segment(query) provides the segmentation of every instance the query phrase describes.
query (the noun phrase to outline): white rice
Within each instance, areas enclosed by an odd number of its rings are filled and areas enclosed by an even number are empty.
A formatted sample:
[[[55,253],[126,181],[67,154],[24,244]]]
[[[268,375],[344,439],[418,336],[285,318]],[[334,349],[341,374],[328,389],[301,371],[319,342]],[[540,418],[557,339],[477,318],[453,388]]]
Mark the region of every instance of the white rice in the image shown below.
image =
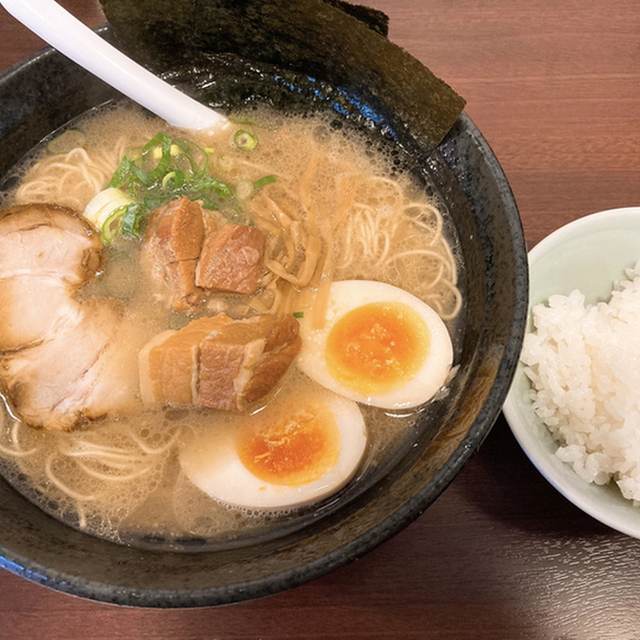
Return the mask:
[[[568,296],[556,295],[550,297],[547,304],[536,305],[533,309],[535,331],[526,335],[521,358],[533,386],[532,395],[535,411],[547,426],[559,445],[556,456],[572,465],[577,474],[588,482],[605,485],[612,480],[617,483],[624,497],[640,504],[640,263],[613,290],[610,301],[586,306],[584,296],[577,290]]]

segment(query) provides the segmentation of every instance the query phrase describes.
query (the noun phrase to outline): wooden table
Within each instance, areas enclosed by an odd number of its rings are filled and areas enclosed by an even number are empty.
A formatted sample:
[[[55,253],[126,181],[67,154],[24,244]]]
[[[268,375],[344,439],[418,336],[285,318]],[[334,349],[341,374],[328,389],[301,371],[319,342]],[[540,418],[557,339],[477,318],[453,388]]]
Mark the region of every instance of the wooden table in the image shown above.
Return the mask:
[[[261,600],[215,609],[181,610],[135,610],[94,603],[48,590],[0,570],[0,638],[5,639],[215,639],[442,638],[464,639],[637,640],[640,636],[640,542],[610,530],[582,513],[553,490],[523,455],[501,416],[484,444],[450,487],[427,512],[396,537],[359,560],[305,586]],[[467,111],[488,140],[505,169],[519,205],[529,247],[565,222],[598,210],[640,204],[640,7],[637,0],[582,0],[578,2],[491,0],[372,0],[368,2],[391,16],[390,38],[416,56],[461,93],[468,101]],[[42,47],[42,43],[0,9],[0,71]],[[105,22],[96,0],[67,0],[61,3],[92,27]]]

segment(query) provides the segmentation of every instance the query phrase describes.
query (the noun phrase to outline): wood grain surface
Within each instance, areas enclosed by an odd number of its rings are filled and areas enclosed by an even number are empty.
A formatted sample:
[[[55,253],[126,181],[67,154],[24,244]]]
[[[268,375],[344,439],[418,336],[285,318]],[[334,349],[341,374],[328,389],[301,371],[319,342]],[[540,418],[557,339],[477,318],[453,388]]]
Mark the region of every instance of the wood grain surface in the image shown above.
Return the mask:
[[[464,639],[635,640],[640,639],[640,541],[616,533],[580,512],[551,488],[522,453],[501,416],[478,453],[436,503],[404,531],[363,558],[307,585],[263,599],[222,608],[166,611],[122,608],[85,601],[46,589],[0,570],[0,639],[230,639]],[[509,179],[519,206],[529,247],[563,223],[598,210],[640,204],[640,6],[637,0],[429,0],[372,0],[368,3],[390,15],[390,38],[422,61],[467,99],[467,111],[492,146]],[[0,8],[0,72],[44,45]],[[96,0],[66,0],[61,3],[91,27],[105,22]]]

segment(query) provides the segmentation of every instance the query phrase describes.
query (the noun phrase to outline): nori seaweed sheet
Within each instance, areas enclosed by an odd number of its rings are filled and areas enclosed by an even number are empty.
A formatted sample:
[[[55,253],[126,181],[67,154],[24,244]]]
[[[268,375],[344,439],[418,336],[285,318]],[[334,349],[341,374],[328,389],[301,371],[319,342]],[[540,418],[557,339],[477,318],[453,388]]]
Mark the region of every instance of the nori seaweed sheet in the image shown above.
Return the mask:
[[[388,35],[389,23],[388,16],[381,11],[361,5],[356,5],[340,0],[323,0],[325,3],[342,10],[363,22],[372,29],[385,37]]]
[[[240,80],[249,67],[254,71],[266,63],[275,69],[304,75],[306,79],[323,84],[322,92],[330,91],[326,85],[362,104],[362,113],[381,112],[375,123],[390,131],[407,130],[425,152],[435,148],[457,120],[466,102],[453,89],[408,53],[387,39],[388,20],[386,14],[358,5],[352,5],[340,0],[118,0],[100,0],[111,27],[115,44],[146,67],[180,84],[182,74],[201,74],[208,66],[214,78],[216,65],[238,66]],[[243,99],[250,101],[253,97],[246,92]]]

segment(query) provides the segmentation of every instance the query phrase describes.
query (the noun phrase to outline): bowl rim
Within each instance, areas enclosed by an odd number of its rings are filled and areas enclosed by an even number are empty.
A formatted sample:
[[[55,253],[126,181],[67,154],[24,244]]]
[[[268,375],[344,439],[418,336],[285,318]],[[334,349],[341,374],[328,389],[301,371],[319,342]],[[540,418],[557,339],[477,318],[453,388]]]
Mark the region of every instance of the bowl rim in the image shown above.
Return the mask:
[[[520,405],[516,387],[519,380],[524,379],[523,364],[519,363],[510,389],[503,407],[503,414],[512,433],[527,457],[539,472],[557,491],[578,508],[598,521],[617,531],[636,538],[640,538],[640,510],[637,523],[624,523],[617,516],[619,510],[632,506],[632,502],[622,497],[617,488],[610,483],[602,486],[587,482],[579,477],[568,464],[561,461],[541,443],[540,438],[536,437],[522,418],[519,411]],[[548,253],[585,231],[592,229],[596,232],[603,230],[612,223],[617,221],[632,220],[637,222],[640,230],[640,206],[625,206],[594,212],[576,219],[560,227],[545,237],[528,252],[528,256],[531,284],[535,279],[535,267]],[[532,410],[526,411],[541,429],[545,428],[543,423]],[[607,504],[612,497],[623,502],[619,505]],[[528,316],[536,302],[530,299]],[[549,432],[549,441],[553,440]]]
[[[626,206],[603,210],[584,215],[561,226],[546,236],[528,251],[528,259],[530,271],[533,266],[542,256],[553,247],[565,241],[577,232],[597,224],[598,225],[610,222],[616,218],[634,218],[640,214],[640,206]]]

